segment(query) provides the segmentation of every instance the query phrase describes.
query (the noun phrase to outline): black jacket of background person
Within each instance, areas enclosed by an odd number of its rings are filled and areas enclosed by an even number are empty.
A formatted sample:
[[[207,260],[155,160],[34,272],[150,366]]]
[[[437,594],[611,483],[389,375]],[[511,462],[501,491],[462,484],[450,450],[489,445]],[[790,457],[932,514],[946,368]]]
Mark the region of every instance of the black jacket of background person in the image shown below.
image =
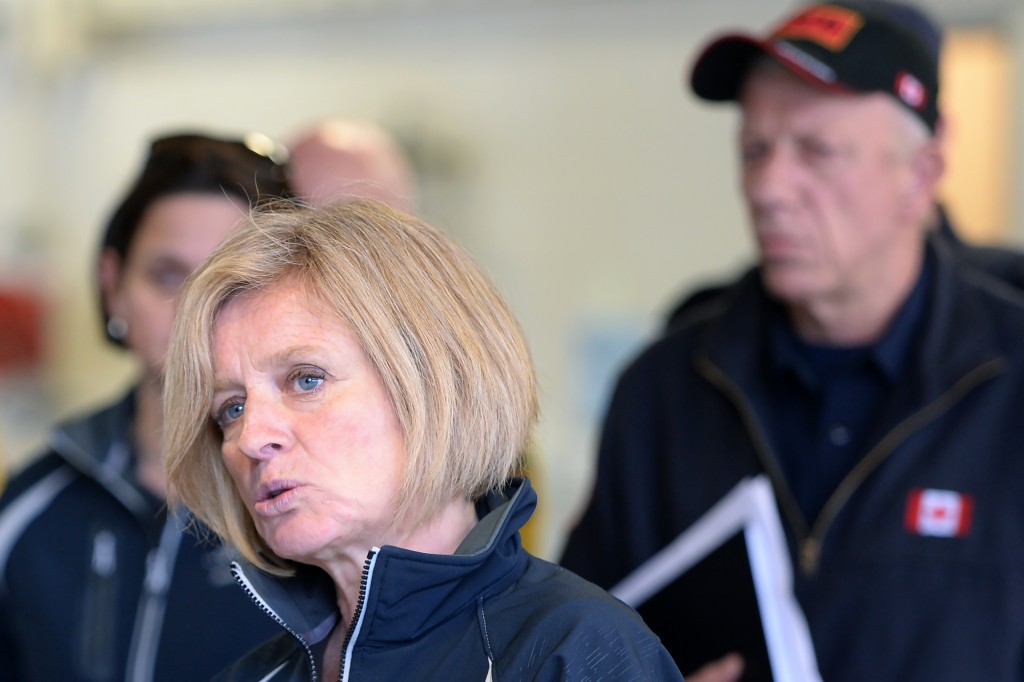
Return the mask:
[[[87,417],[57,428],[50,438],[52,449],[11,481],[0,500],[0,680],[5,682],[162,681],[206,680],[236,658],[278,631],[234,584],[230,574],[230,556],[220,544],[181,530],[191,521],[186,515],[168,517],[165,504],[144,490],[135,479],[132,453],[127,443],[134,399],[130,393],[121,401]]]
[[[885,399],[870,450],[817,519],[804,519],[789,491],[756,405],[769,405],[773,389],[765,379],[763,351],[769,304],[756,269],[718,296],[692,308],[672,331],[643,352],[620,377],[604,424],[595,487],[588,508],[569,540],[561,563],[600,586],[611,587],[692,524],[740,480],[766,471],[773,483],[793,562],[796,596],[807,617],[824,681],[901,681],[1024,680],[1024,306],[1016,291],[959,264],[947,249],[932,244],[936,262],[928,308],[906,383]],[[927,537],[910,530],[907,517],[911,499],[918,490],[953,491],[974,507],[964,537]],[[680,619],[687,619],[687,605],[674,605]]]

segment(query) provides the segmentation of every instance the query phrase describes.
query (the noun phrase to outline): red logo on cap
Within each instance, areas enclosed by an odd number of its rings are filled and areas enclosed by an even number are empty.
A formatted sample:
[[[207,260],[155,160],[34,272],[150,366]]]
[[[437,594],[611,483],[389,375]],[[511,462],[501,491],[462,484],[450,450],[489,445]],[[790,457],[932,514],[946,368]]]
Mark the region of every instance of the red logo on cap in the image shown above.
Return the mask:
[[[924,85],[914,76],[908,72],[902,71],[897,75],[895,83],[895,92],[899,99],[903,101],[908,106],[916,110],[923,110],[928,101],[928,92]]]
[[[782,25],[772,35],[772,40],[787,39],[807,40],[818,44],[834,52],[842,51],[862,27],[864,23],[862,15],[856,12],[842,7],[827,5],[819,5],[799,14]]]

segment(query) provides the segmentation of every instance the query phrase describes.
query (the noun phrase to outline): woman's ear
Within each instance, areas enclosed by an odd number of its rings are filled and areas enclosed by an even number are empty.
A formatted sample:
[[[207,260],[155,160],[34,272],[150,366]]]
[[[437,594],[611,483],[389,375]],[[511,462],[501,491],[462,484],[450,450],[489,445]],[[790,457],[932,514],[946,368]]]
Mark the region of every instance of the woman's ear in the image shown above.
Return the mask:
[[[109,317],[121,317],[122,313],[118,295],[122,273],[122,267],[123,263],[120,255],[112,248],[106,247],[100,253],[98,263],[98,272],[100,295],[104,309]]]

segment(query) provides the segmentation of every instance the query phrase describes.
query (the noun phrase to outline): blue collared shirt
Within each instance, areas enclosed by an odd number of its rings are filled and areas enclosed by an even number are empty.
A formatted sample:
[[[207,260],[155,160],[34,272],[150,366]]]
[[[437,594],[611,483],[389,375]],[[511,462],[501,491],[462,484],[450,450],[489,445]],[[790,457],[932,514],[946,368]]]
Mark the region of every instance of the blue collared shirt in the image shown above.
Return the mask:
[[[836,487],[880,437],[874,420],[886,396],[904,377],[917,336],[922,326],[934,269],[933,256],[928,255],[916,284],[885,334],[873,345],[854,347],[830,347],[806,343],[795,334],[784,310],[779,306],[773,311],[768,349],[768,379],[773,388],[771,404],[764,407],[769,435],[789,484],[807,520],[812,522]]]

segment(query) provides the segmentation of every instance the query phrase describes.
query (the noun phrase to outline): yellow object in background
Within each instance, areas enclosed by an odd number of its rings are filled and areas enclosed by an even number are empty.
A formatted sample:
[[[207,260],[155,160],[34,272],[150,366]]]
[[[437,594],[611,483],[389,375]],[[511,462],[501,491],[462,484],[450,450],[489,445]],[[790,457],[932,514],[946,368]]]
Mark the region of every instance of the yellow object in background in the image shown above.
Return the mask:
[[[544,501],[541,482],[542,474],[538,456],[532,450],[526,453],[524,466],[520,474],[528,478],[538,496],[538,503],[537,508],[533,515],[520,530],[523,546],[527,551],[536,556],[543,556],[544,537],[543,518],[542,510]]]
[[[947,165],[940,197],[962,237],[973,243],[1006,243],[1011,237],[1013,190],[1013,151],[1007,140],[1012,138],[1014,126],[1014,99],[1013,50],[1001,28],[968,28],[949,31],[943,47],[940,106],[946,121]]]

